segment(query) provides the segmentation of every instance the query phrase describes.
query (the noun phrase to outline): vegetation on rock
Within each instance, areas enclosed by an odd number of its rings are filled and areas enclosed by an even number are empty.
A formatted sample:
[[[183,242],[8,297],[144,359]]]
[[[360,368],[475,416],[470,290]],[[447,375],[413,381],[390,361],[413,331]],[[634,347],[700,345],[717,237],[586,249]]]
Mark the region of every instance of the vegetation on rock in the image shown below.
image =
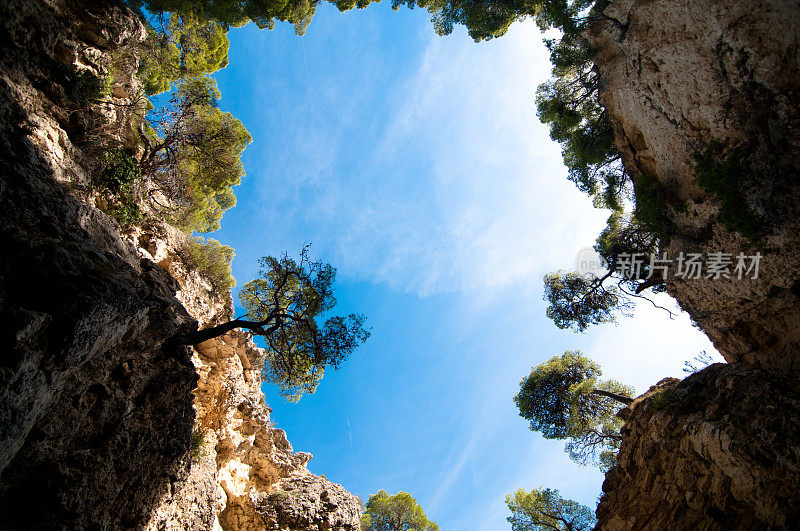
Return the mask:
[[[210,282],[218,293],[225,293],[235,286],[235,280],[231,273],[231,263],[234,257],[234,250],[229,246],[221,244],[216,240],[210,238],[194,237],[187,243],[186,252],[188,262]]]
[[[728,150],[727,155],[720,144],[711,144],[703,151],[695,154],[695,169],[698,184],[707,191],[716,195],[720,201],[719,219],[726,228],[732,232],[737,232],[754,242],[759,242],[766,232],[766,225],[747,203],[744,196],[742,181],[743,177],[748,173],[744,167],[740,151],[735,149]]]

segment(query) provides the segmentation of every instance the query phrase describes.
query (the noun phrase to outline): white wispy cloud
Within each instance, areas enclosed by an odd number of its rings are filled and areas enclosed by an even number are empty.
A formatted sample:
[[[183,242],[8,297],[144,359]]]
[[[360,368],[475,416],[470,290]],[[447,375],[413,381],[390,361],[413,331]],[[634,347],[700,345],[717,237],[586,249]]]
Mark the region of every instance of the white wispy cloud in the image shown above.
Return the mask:
[[[549,62],[538,31],[533,24],[519,24],[503,39],[478,45],[464,38],[430,38],[416,74],[386,98],[398,102],[384,134],[367,158],[371,171],[357,180],[358,189],[347,188],[344,197],[352,201],[351,207],[340,208],[348,237],[339,260],[344,268],[372,275],[368,280],[388,283],[395,288],[422,294],[493,287],[526,280],[540,281],[541,272],[565,260],[570,264],[578,248],[591,242],[606,214],[593,210],[588,201],[566,179],[560,156],[535,114],[534,95],[536,87],[549,76]]]

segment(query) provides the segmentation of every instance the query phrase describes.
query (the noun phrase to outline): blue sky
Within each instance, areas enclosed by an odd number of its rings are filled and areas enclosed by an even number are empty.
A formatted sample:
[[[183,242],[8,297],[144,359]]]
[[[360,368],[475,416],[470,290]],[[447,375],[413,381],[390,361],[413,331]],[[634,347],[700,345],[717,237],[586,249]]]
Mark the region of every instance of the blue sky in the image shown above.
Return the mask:
[[[512,398],[530,367],[568,349],[580,349],[602,365],[606,375],[645,390],[664,376],[681,376],[683,361],[712,346],[683,316],[671,321],[663,312],[640,305],[635,317],[579,335],[557,329],[545,316],[541,276],[554,269],[572,268],[579,250],[591,245],[607,218],[567,180],[559,149],[535,115],[534,89],[550,75],[547,54],[534,23],[516,24],[504,38],[475,45],[461,28],[446,38],[436,37],[424,10],[392,12],[388,4],[342,14],[324,3],[302,39],[286,24],[269,33],[251,26],[231,31],[230,66],[216,74],[223,96],[219,106],[242,120],[255,139],[243,155],[247,176],[236,190],[238,205],[224,216],[221,230],[211,236],[235,248],[234,274],[240,285],[256,275],[259,256],[297,253],[309,241],[314,256],[337,266],[339,312],[365,312],[374,335],[337,371],[328,372],[316,393],[290,405],[268,386],[264,388],[276,425],[285,429],[295,449],[314,453],[309,468],[365,498],[380,489],[410,492],[443,530],[508,529],[504,496],[517,488],[556,487],[566,496],[594,508],[604,477],[595,469],[577,466],[566,457],[562,442],[542,440],[518,415]]]

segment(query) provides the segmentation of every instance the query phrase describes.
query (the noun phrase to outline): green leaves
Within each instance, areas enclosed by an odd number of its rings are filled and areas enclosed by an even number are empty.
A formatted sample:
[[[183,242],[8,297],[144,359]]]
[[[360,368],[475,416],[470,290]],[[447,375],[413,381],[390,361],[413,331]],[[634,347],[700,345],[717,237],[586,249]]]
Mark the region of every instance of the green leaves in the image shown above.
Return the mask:
[[[211,238],[207,240],[201,237],[194,237],[189,242],[186,248],[187,257],[192,266],[196,269],[207,279],[220,294],[228,292],[236,283],[231,273],[231,263],[234,257],[234,250],[230,246],[224,245]]]
[[[614,459],[602,453],[610,450],[614,455],[618,449],[620,421],[615,417],[617,410],[621,407],[620,400],[624,402],[631,396],[633,389],[614,381],[597,382],[602,373],[599,366],[577,351],[566,351],[563,355],[553,357],[541,364],[532,368],[530,375],[522,379],[520,391],[514,398],[521,416],[530,422],[530,430],[541,432],[543,437],[550,439],[572,439],[566,448],[572,459],[580,463],[595,462],[604,465]]]
[[[172,83],[184,78],[199,77],[212,73],[227,65],[229,44],[226,34],[227,28],[212,20],[202,20],[190,12],[183,15],[175,14],[156,17],[154,24],[148,27],[148,37],[142,46],[142,61],[139,72],[146,94],[151,95],[157,94],[170,90]]]
[[[615,311],[621,308],[625,309],[626,304],[615,287],[605,287],[600,279],[589,279],[574,272],[559,271],[545,275],[544,280],[544,299],[550,303],[545,313],[561,329],[571,328],[576,332],[582,332],[590,325],[615,321]]]
[[[143,158],[143,166],[173,207],[171,221],[186,232],[209,232],[219,229],[221,216],[236,203],[232,187],[238,185],[245,173],[240,156],[252,138],[239,119],[216,108],[220,93],[214,80],[208,77],[184,78],[178,83],[167,105],[148,118],[153,128],[158,134],[155,139],[146,139],[151,148]]]
[[[98,173],[98,182],[113,192],[118,193],[125,185],[130,185],[141,178],[141,172],[139,166],[133,158],[123,150],[119,148],[111,148],[104,151],[100,154],[101,167]]]
[[[420,506],[410,494],[401,491],[390,497],[385,490],[381,490],[370,496],[365,509],[361,524],[362,531],[439,531],[439,526],[434,522],[428,520]]]
[[[529,531],[548,530],[571,531],[590,531],[597,523],[596,518],[590,509],[573,501],[562,498],[557,490],[545,489],[535,489],[527,493],[523,489],[519,489],[512,495],[506,495],[506,503],[513,516],[506,519],[512,525],[512,531]]]
[[[225,30],[231,27],[240,27],[251,21],[261,29],[273,29],[277,22],[287,22],[293,25],[297,35],[303,36],[315,13],[320,0],[248,0],[236,1],[190,0],[140,0],[152,13],[170,12],[187,19],[202,21],[212,21]],[[336,5],[340,11],[346,11],[355,7],[364,8],[374,0],[327,0]]]
[[[308,259],[308,250],[304,247],[298,263],[284,254],[280,259],[265,257],[260,260],[262,268],[259,277],[245,284],[240,294],[240,299],[249,319],[260,324],[250,328],[266,339],[267,353],[262,374],[265,380],[279,385],[284,396],[293,401],[298,400],[305,393],[313,393],[322,377],[327,366],[336,367],[370,336],[370,331],[364,327],[365,319],[364,315],[332,316],[321,322],[336,303],[333,293],[335,270],[331,265]]]

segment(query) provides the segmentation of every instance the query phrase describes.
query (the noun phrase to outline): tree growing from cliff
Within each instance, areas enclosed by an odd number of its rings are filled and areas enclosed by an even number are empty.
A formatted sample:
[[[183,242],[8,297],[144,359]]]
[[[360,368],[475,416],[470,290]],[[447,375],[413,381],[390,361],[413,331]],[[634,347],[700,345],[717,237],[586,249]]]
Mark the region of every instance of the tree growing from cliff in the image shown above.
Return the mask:
[[[148,95],[156,94],[169,90],[173,82],[183,78],[199,77],[214,72],[227,65],[229,44],[226,34],[227,29],[221,24],[212,20],[202,20],[190,13],[181,16],[161,13],[149,19],[148,36],[141,46],[141,62],[139,70],[139,76]]]
[[[439,525],[427,519],[421,507],[411,495],[402,491],[390,497],[385,490],[381,490],[370,496],[365,508],[361,524],[362,531],[439,531]]]
[[[246,282],[240,294],[241,303],[247,311],[245,316],[225,323],[174,338],[178,344],[194,345],[218,337],[235,329],[245,329],[263,338],[266,344],[266,358],[262,373],[265,380],[279,386],[283,395],[296,402],[304,393],[313,393],[328,366],[336,368],[361,344],[370,337],[370,331],[364,327],[365,316],[356,314],[326,317],[336,304],[333,292],[335,269],[329,264],[310,260],[306,246],[301,252],[299,261],[290,258],[284,253],[281,258],[265,257],[260,260],[261,268],[259,278]]]
[[[514,399],[521,416],[530,422],[530,430],[540,432],[546,439],[571,439],[567,446],[567,451],[572,459],[582,464],[594,463],[607,470],[614,462],[621,438],[619,434],[621,420],[615,414],[621,406],[631,403],[632,389],[614,380],[598,381],[602,373],[599,366],[577,351],[567,351],[562,355],[553,357],[541,364],[533,367],[530,374],[521,380],[521,389]]]
[[[252,138],[241,122],[229,113],[222,112],[216,105],[220,94],[215,81],[207,77],[182,79],[165,106],[148,117],[150,129],[142,128],[140,136],[145,144],[145,149],[140,161],[142,172],[149,177],[159,193],[168,202],[158,206],[169,211],[173,222],[186,231],[208,232],[217,230],[224,211],[233,206],[236,200],[232,188],[240,183],[244,172],[240,156]]]
[[[546,313],[559,328],[582,332],[591,325],[615,321],[618,315],[630,315],[637,300],[643,300],[673,316],[671,311],[657,304],[642,292],[659,293],[666,291],[665,272],[657,261],[659,237],[645,227],[636,216],[628,217],[621,212],[613,212],[593,247],[605,265],[606,271],[600,276],[561,271],[547,274],[544,278],[544,299],[549,303]]]
[[[234,2],[222,0],[138,0],[137,4],[146,6],[151,13],[174,13],[182,17],[190,17],[206,21],[216,21],[225,28],[242,26],[251,21],[261,29],[273,29],[277,22],[287,22],[293,25],[298,36],[304,34],[315,13],[320,0],[284,0],[268,2],[261,0],[243,0]],[[375,0],[327,0],[341,11],[346,11],[355,7],[364,8]]]
[[[588,507],[581,505],[576,502],[562,498],[557,490],[545,489],[536,489],[526,492],[522,489],[518,489],[513,495],[506,495],[506,503],[513,516],[506,518],[512,527],[512,531],[543,531],[547,530],[564,531],[588,531],[594,528],[597,522],[596,517]]]

